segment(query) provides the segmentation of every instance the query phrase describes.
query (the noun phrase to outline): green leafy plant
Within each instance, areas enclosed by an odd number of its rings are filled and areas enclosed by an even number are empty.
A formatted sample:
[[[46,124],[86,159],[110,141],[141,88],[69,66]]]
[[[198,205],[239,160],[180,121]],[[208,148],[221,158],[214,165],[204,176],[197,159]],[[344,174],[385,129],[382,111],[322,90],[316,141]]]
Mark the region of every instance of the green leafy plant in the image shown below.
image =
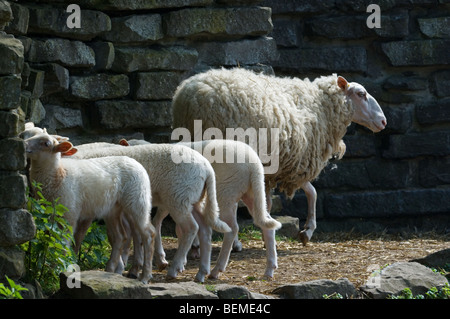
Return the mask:
[[[25,253],[25,263],[27,270],[27,279],[36,279],[41,285],[45,292],[54,291],[58,288],[59,282],[59,273],[65,270],[70,264],[74,264],[76,261],[72,248],[73,241],[72,228],[63,217],[67,210],[67,208],[58,203],[58,199],[52,202],[47,201],[42,194],[42,185],[33,182],[33,187],[38,198],[29,196],[27,201],[28,209],[34,217],[36,228],[36,234],[35,238],[21,246]]]
[[[5,276],[6,279],[9,285],[9,287],[5,286],[5,284],[1,283],[0,284],[0,299],[23,299],[22,295],[21,295],[20,291],[28,291],[28,289],[21,286],[21,285],[17,284],[7,276]]]
[[[249,225],[245,227],[242,230],[238,235],[240,240],[245,240],[243,241],[252,240],[262,240],[262,234],[260,229],[253,225]]]
[[[387,298],[392,299],[450,299],[450,287],[448,283],[446,283],[443,287],[439,288],[439,289],[435,287],[430,288],[425,294],[426,295],[419,294],[414,296],[410,288],[404,288],[400,295],[396,296],[390,296]]]
[[[344,297],[339,293],[335,292],[329,295],[327,294],[322,295],[323,299],[344,299]]]
[[[430,288],[430,289],[427,293],[426,291],[425,298],[428,299],[450,299],[450,287],[449,283],[446,283],[444,287],[442,287],[439,289],[435,287]]]
[[[108,241],[105,227],[98,222],[93,222],[86,235],[81,246],[80,252],[78,256],[77,264],[79,265],[81,270],[104,268],[108,260],[111,251],[111,247]]]

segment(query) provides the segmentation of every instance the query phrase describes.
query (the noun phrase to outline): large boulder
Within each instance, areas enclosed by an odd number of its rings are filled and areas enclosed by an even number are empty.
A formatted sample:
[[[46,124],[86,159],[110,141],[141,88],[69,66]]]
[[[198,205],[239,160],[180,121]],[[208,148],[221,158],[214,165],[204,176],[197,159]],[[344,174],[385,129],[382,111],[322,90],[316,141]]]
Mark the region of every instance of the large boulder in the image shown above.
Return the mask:
[[[148,288],[148,286],[135,279],[130,279],[118,274],[101,271],[84,271],[82,272],[65,272],[60,274],[60,289],[57,294],[57,298],[84,299],[114,299],[118,298],[123,299],[148,299],[152,298],[152,295]]]
[[[323,279],[280,286],[273,290],[273,293],[277,295],[282,299],[323,299],[325,294],[330,295],[338,293],[345,298],[353,298],[358,297],[358,292],[351,282],[346,278],[340,278],[342,279],[335,280]]]
[[[60,278],[60,289],[55,298],[86,299],[153,299],[157,298],[162,299],[217,299],[218,297],[213,293],[207,290],[203,285],[192,282],[156,283],[144,284],[137,280],[128,278],[118,274],[92,270],[94,271],[72,272],[61,273]]]
[[[226,284],[219,284],[214,287],[215,292],[219,299],[275,299],[275,297],[267,295],[256,293],[251,292],[243,286],[232,285]]]
[[[416,262],[397,262],[372,275],[368,282],[363,286],[359,288],[370,297],[376,299],[384,299],[390,296],[395,296],[400,295],[405,288],[409,288],[413,295],[423,294],[433,287],[442,287],[448,282],[446,278],[440,274],[432,271],[431,269]]]
[[[428,267],[442,268],[446,267],[446,265],[450,263],[450,248],[442,250],[441,250],[431,254],[423,258],[415,259],[411,261],[416,262],[417,262]]]

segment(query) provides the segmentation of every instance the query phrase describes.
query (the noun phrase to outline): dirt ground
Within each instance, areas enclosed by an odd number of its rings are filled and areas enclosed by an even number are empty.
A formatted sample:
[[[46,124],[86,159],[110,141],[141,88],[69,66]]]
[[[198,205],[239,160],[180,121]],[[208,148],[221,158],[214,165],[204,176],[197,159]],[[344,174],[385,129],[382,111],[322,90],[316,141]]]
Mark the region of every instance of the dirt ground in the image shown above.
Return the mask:
[[[277,240],[278,268],[273,279],[267,280],[263,278],[265,266],[265,250],[262,240],[254,236],[247,236],[241,240],[243,247],[242,252],[232,252],[229,264],[225,272],[221,274],[217,280],[206,280],[205,285],[215,285],[223,283],[244,286],[251,291],[270,295],[276,287],[286,284],[302,282],[319,279],[331,279],[348,278],[357,287],[363,285],[373,270],[396,262],[422,258],[437,251],[450,248],[450,234],[445,235],[432,233],[414,234],[404,236],[381,234],[362,235],[343,233],[324,234],[314,234],[311,242],[304,246],[299,242],[291,240]],[[188,259],[185,271],[175,280],[184,281],[192,281],[198,269],[198,260]],[[177,246],[177,238],[166,237],[162,241],[170,263]],[[212,268],[215,264],[221,247],[221,242],[217,241],[213,243],[212,260]],[[160,271],[154,269],[153,276],[155,282],[166,282],[166,270]]]

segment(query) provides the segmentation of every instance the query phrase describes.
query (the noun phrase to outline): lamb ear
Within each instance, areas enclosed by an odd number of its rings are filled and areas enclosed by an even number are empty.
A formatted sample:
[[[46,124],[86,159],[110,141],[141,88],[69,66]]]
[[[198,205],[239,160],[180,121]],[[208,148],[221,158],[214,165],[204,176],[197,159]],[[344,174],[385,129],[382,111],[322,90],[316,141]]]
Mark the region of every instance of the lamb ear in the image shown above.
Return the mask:
[[[119,142],[120,145],[125,146],[129,146],[129,144],[126,139],[121,139]]]
[[[66,153],[70,150],[71,150],[73,146],[72,143],[65,141],[64,141],[54,146],[53,151],[53,152],[57,153],[56,152]]]
[[[51,135],[56,138],[58,142],[68,141],[69,139],[69,137],[66,137],[58,135]]]
[[[345,92],[347,88],[348,84],[347,80],[343,77],[342,76],[338,76],[337,83],[340,88]]]
[[[68,151],[67,152],[60,154],[63,156],[71,156],[77,153],[78,149],[77,149],[74,147],[73,147]]]
[[[35,127],[33,122],[29,122],[25,123],[25,130],[30,129]]]

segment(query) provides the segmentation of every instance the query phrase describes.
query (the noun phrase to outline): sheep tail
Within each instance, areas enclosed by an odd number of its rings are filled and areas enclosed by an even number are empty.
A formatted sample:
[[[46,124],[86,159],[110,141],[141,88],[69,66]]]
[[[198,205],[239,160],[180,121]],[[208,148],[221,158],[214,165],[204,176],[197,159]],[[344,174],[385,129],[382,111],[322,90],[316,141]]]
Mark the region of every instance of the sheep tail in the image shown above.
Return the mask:
[[[207,176],[205,185],[206,191],[206,201],[204,209],[204,217],[207,224],[214,230],[221,233],[226,233],[231,231],[231,229],[226,223],[219,219],[219,209],[216,197],[216,193],[215,176],[213,172]]]
[[[250,181],[254,196],[253,201],[253,210],[252,215],[254,223],[258,226],[263,229],[276,230],[281,228],[281,223],[271,217],[267,210],[266,195],[265,197],[264,174],[251,174]]]

